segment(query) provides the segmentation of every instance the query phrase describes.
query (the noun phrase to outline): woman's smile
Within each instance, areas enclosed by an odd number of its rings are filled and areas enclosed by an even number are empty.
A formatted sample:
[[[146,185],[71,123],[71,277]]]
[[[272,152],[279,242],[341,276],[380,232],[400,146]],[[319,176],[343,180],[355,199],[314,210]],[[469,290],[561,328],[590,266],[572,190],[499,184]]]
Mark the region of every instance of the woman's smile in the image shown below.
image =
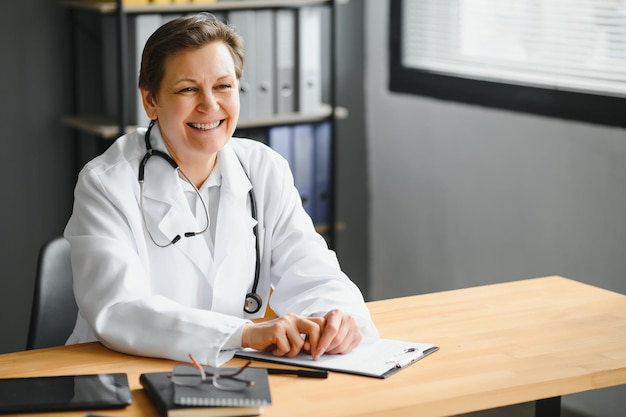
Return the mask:
[[[210,130],[216,128],[222,124],[223,119],[210,123],[188,123],[188,127],[189,126],[195,129],[204,130]]]

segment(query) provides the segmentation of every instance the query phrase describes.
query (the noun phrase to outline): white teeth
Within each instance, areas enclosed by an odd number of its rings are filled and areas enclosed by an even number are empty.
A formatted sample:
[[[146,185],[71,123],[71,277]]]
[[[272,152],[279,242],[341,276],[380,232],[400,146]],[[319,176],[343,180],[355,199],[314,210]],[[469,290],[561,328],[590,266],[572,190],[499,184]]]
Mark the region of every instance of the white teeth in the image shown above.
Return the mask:
[[[210,124],[192,123],[189,124],[190,126],[198,129],[207,130],[215,128],[220,125],[220,121],[219,120],[215,122]]]

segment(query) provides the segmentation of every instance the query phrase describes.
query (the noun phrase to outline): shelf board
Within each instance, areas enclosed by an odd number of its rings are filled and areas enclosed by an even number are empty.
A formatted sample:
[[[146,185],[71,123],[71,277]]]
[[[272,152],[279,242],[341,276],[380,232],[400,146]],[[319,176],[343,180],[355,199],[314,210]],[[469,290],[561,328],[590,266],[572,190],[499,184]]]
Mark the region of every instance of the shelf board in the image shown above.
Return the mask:
[[[328,105],[322,105],[318,111],[304,114],[298,113],[292,113],[265,118],[246,121],[239,121],[236,129],[245,129],[267,127],[278,125],[319,122],[328,119],[332,114],[332,108]],[[120,136],[118,124],[114,118],[98,116],[68,116],[62,118],[62,122],[67,126],[92,134],[104,139],[113,140]],[[133,131],[137,128],[133,125],[130,125],[125,128],[126,133]]]
[[[278,125],[282,125],[304,123],[312,123],[322,121],[328,118],[332,115],[332,109],[330,105],[322,105],[318,111],[306,113],[290,113],[279,115],[275,115],[270,117],[239,121],[237,125],[237,129],[244,129],[264,127],[268,127]]]
[[[95,135],[104,139],[115,139],[120,136],[119,127],[114,118],[99,116],[66,116],[61,119],[64,125]],[[136,126],[129,126],[126,127],[126,133],[130,132],[136,129]]]
[[[260,9],[290,7],[298,7],[314,5],[321,5],[330,4],[332,0],[231,0],[229,1],[219,1],[206,3],[168,4],[128,5],[124,7],[124,11],[129,14],[154,13],[171,13],[230,10],[243,9]],[[113,1],[92,1],[70,0],[64,0],[59,3],[67,8],[77,9],[95,12],[103,14],[114,13],[117,9],[117,3]]]

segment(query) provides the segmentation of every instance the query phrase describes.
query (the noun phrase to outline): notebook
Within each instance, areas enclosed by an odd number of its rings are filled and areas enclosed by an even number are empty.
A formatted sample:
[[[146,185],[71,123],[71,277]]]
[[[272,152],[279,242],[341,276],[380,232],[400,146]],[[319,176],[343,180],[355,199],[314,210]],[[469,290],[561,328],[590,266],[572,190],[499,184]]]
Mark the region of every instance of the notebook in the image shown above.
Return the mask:
[[[423,358],[437,351],[439,348],[431,344],[425,343],[420,343],[391,339],[380,339],[371,343],[362,343],[350,353],[337,355],[325,354],[316,361],[312,360],[311,354],[301,353],[291,358],[274,356],[269,352],[259,351],[251,349],[244,349],[237,352],[235,356],[242,358],[320,369],[378,378],[386,378],[392,375]]]
[[[202,384],[198,387],[182,387],[172,384],[170,378],[170,372],[143,373],[140,377],[140,382],[148,396],[159,411],[162,417],[189,417],[200,416],[215,417],[238,416],[249,416],[261,414],[263,407],[271,405],[271,397],[267,369],[261,368],[247,368],[238,377],[255,381],[254,385],[246,388],[242,391],[227,391],[218,389],[208,382]]]

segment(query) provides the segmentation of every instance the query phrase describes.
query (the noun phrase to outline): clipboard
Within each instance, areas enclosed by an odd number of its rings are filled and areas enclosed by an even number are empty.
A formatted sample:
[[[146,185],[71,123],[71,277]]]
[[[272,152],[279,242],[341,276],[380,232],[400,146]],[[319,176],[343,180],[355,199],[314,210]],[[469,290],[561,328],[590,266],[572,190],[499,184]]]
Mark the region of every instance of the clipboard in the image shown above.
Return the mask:
[[[237,351],[235,356],[241,358],[318,369],[384,379],[394,374],[439,350],[437,346],[426,343],[419,343],[393,339],[380,339],[371,343],[362,343],[350,353],[338,355],[325,354],[315,362],[309,354],[301,353],[291,358],[274,356],[270,352],[260,351],[248,348]]]

